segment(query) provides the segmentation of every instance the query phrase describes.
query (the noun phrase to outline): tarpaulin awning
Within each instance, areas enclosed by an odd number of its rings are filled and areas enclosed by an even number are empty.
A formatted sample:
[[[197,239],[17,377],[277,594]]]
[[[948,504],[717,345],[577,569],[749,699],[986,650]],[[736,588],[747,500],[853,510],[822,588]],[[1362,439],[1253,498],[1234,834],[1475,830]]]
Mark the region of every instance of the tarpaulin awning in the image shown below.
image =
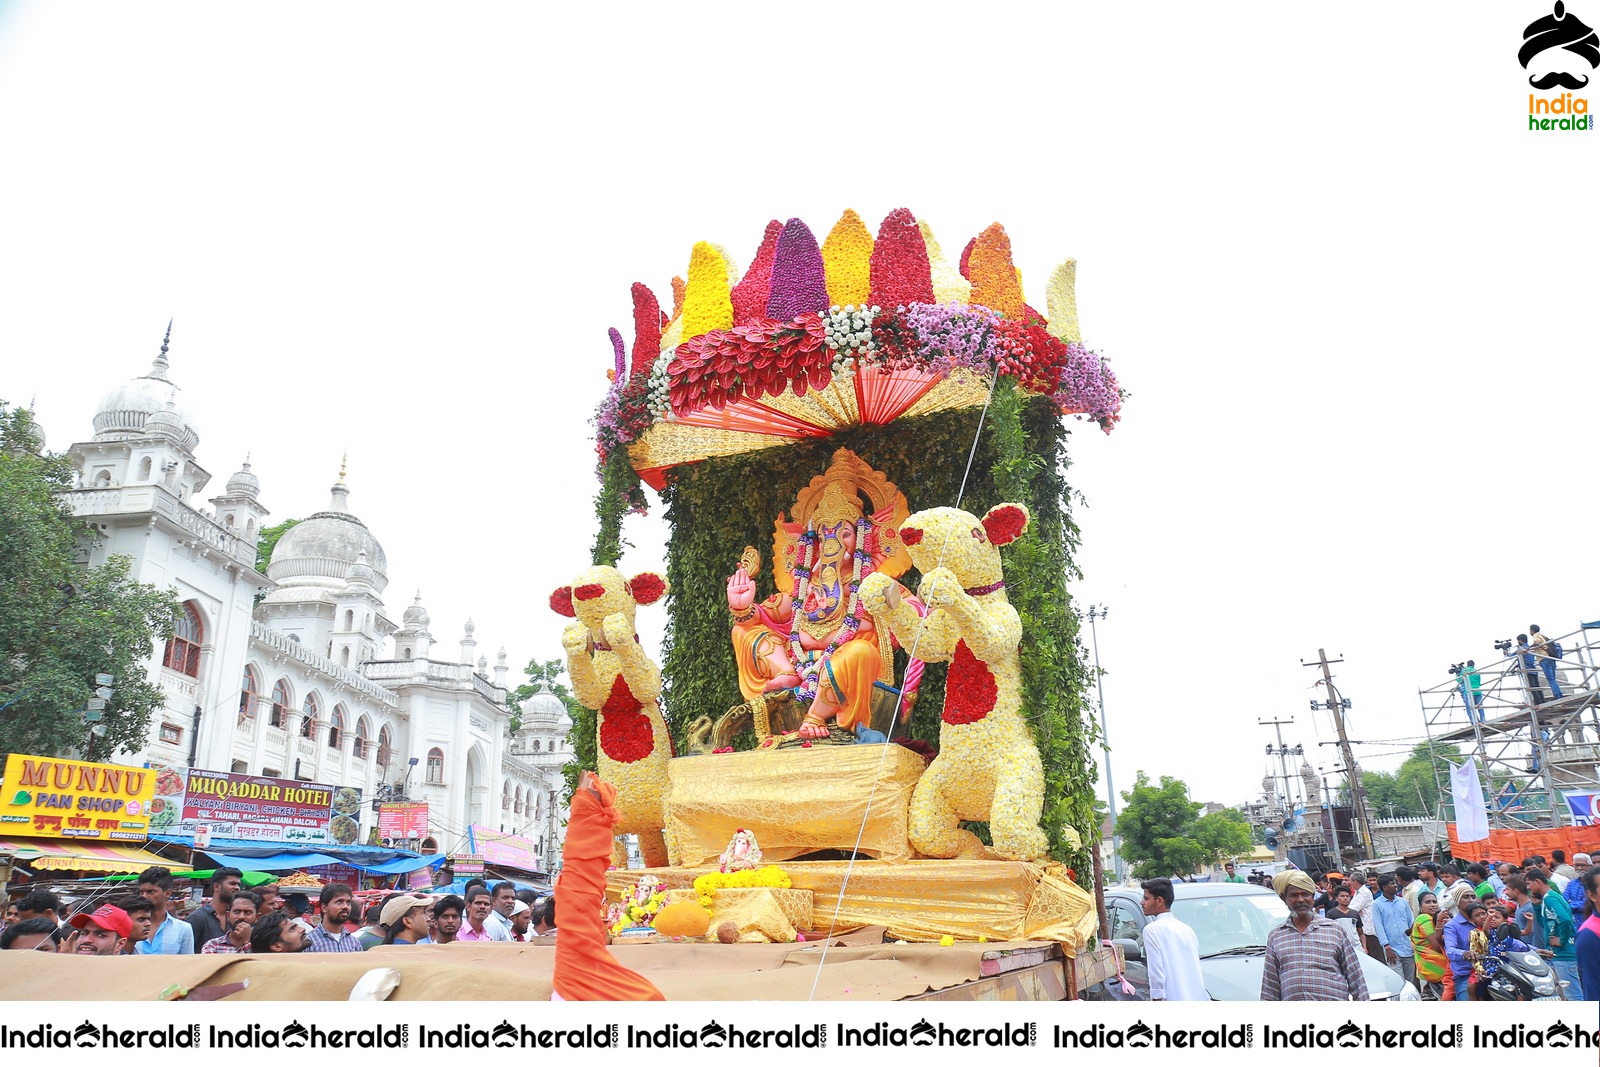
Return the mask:
[[[423,868],[438,867],[448,858],[442,854],[424,856],[404,851],[371,847],[357,848],[326,847],[314,851],[287,849],[280,845],[251,841],[220,840],[213,838],[209,847],[195,851],[243,871],[265,871],[294,870],[327,865],[345,865],[371,874],[384,875],[400,874]],[[192,837],[158,835],[153,839],[192,846]]]
[[[191,865],[179,863],[136,846],[39,838],[0,838],[0,848],[12,853],[16,861],[39,870],[84,870],[136,875],[152,865],[162,865],[175,872],[192,870]]]

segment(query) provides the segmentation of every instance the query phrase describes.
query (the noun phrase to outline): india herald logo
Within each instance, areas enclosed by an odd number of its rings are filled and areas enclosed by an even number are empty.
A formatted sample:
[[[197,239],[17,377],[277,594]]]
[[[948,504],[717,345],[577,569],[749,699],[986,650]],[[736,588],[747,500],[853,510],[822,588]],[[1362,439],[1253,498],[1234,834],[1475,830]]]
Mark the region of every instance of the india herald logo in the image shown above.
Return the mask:
[[[1562,0],[1556,0],[1552,13],[1530,23],[1523,31],[1523,43],[1518,52],[1519,63],[1526,70],[1537,57],[1539,64],[1535,69],[1546,69],[1543,74],[1530,74],[1529,82],[1534,88],[1542,90],[1559,87],[1575,90],[1584,88],[1590,82],[1587,74],[1575,73],[1580,58],[1590,70],[1600,67],[1600,36],[1574,14],[1568,13]]]

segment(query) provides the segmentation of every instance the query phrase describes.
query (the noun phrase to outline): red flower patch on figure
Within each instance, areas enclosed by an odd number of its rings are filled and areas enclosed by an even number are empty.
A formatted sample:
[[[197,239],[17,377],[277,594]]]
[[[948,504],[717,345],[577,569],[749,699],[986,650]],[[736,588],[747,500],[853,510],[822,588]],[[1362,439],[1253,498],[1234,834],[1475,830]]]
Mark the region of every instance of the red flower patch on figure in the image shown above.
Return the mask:
[[[944,708],[942,715],[943,722],[952,725],[962,725],[980,721],[995,707],[998,695],[997,684],[987,665],[973,655],[964,641],[958,641],[948,672]]]
[[[610,695],[600,711],[599,746],[606,756],[619,763],[631,763],[648,757],[653,750],[654,742],[650,720],[641,712],[641,705],[631,692],[624,678],[619,675],[615,680]]]
[[[990,510],[981,520],[990,542],[998,546],[1006,545],[1016,540],[1027,527],[1029,519],[1028,512],[1022,507],[1012,504],[1001,504]]]
[[[663,596],[667,588],[665,579],[655,572],[642,572],[629,580],[628,587],[635,601],[641,605],[653,604]]]
[[[549,600],[550,608],[558,614],[570,618],[575,618],[575,610],[573,604],[573,593],[570,586],[561,586],[552,593]]]

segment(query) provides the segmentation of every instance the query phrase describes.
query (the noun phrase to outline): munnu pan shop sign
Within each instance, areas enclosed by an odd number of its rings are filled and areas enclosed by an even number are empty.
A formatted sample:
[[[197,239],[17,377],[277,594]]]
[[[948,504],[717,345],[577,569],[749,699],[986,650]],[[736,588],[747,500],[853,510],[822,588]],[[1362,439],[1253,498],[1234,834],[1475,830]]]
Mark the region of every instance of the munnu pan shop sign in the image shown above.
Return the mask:
[[[147,838],[150,806],[155,793],[155,772],[146,769],[12,753],[6,760],[4,778],[0,785],[0,833],[17,836],[62,838],[91,841],[143,841]]]

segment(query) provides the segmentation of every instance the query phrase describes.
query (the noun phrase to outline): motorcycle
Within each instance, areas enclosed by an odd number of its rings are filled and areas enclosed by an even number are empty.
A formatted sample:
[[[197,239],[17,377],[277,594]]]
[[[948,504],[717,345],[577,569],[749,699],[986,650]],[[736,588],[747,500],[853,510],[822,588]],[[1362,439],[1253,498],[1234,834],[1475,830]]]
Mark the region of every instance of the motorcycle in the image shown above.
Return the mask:
[[[1486,987],[1488,1001],[1550,1001],[1567,999],[1549,962],[1533,951],[1510,951],[1498,957],[1499,964],[1495,972],[1488,980]]]

